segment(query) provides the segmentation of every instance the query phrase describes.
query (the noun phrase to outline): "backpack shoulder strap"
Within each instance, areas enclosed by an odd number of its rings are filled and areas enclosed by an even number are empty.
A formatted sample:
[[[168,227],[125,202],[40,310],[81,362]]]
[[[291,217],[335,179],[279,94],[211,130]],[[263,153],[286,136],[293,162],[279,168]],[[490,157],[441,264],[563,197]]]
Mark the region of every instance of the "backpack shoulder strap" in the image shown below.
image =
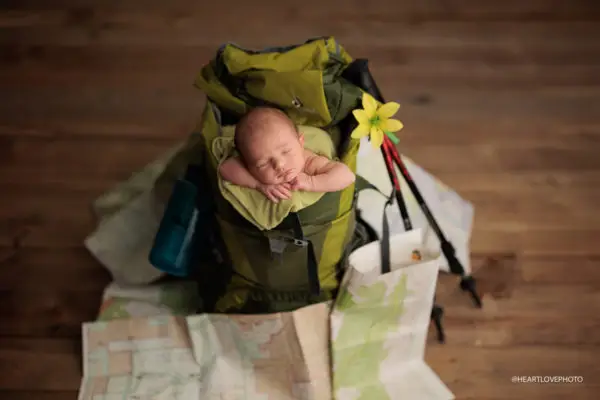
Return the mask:
[[[391,271],[390,249],[390,233],[388,220],[386,214],[386,210],[393,202],[396,192],[396,191],[393,187],[391,195],[387,196],[374,185],[361,176],[357,174],[355,184],[357,193],[363,190],[371,189],[376,191],[386,198],[386,202],[383,210],[382,217],[383,222],[382,226],[381,249],[381,263],[382,275]]]

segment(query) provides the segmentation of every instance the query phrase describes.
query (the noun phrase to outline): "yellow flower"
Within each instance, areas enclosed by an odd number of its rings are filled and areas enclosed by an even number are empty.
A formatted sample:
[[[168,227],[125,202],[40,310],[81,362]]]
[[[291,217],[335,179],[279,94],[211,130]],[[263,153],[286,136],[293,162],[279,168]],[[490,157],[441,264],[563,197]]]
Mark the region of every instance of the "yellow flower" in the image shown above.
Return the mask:
[[[382,145],[384,138],[384,134],[387,134],[390,138],[396,142],[398,140],[391,134],[402,129],[403,125],[400,121],[390,118],[397,112],[400,107],[399,103],[391,102],[381,105],[368,93],[363,93],[362,101],[363,109],[357,109],[353,111],[353,114],[359,124],[352,132],[351,137],[357,140],[370,134],[370,140],[374,148],[378,148]]]

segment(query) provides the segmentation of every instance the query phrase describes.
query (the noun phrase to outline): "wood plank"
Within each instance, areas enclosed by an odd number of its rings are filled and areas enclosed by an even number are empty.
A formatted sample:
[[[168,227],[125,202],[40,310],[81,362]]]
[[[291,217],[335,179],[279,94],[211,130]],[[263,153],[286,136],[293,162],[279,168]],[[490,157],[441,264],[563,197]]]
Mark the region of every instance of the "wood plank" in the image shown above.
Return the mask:
[[[519,283],[532,284],[564,284],[568,285],[591,284],[595,282],[600,282],[600,271],[597,267],[600,261],[599,257],[591,255],[556,256],[548,255],[527,256],[511,254],[493,253],[484,254],[480,253],[471,253],[472,268],[479,279],[490,281],[504,280],[508,281],[516,279]]]
[[[68,188],[72,191],[98,188],[96,181],[106,182],[126,179],[135,172],[169,151],[178,140],[174,138],[170,140],[106,140],[81,137],[79,141],[75,138],[53,138],[37,137],[21,138],[1,137],[0,183],[26,185],[28,181],[36,184],[45,179],[47,183],[70,182],[76,181],[80,184]]]
[[[553,229],[561,228],[594,227],[597,216],[592,206],[600,194],[597,188],[600,174],[594,170],[579,173],[562,171],[547,173],[542,171],[510,173],[440,173],[435,175],[464,198],[476,206],[476,218],[488,222],[492,218],[494,224],[505,218],[520,226],[531,225]],[[106,191],[129,176],[127,172],[139,170],[138,166],[127,169],[127,163],[135,164],[133,160],[127,159],[123,166],[113,165],[116,171],[106,171],[91,169],[82,177],[79,170],[54,168],[49,175],[40,174],[37,168],[15,165],[0,172],[0,190],[13,194],[12,199],[21,194],[24,198],[35,199],[41,194],[56,197],[64,196],[88,202],[97,195]],[[552,219],[545,218],[550,210],[557,215]],[[514,204],[514,199],[519,199],[519,204]],[[90,158],[99,155],[91,154]]]
[[[4,125],[0,126],[0,138],[17,136],[21,137],[48,138],[68,138],[84,136],[88,138],[115,138],[139,140],[158,140],[170,143],[175,138],[181,140],[185,139],[194,129],[196,120],[202,115],[201,106],[194,110],[194,123],[190,123],[190,116],[187,115],[179,119],[167,119],[159,113],[151,119],[145,118],[136,119],[130,116],[121,116],[117,118],[112,118],[108,121],[100,121],[98,116],[85,116],[76,121],[66,121],[55,115],[32,115],[28,118],[24,117],[22,113],[8,117]]]
[[[527,228],[557,230],[563,229],[592,228],[598,226],[598,216],[593,207],[600,198],[600,189],[575,188],[570,191],[558,190],[554,188],[542,188],[530,193],[521,193],[503,189],[484,191],[463,189],[460,185],[454,185],[451,187],[476,206],[476,217],[486,224],[487,229],[523,230]],[[81,205],[81,212],[87,213],[92,200],[103,192],[112,188],[114,181],[106,178],[96,184],[81,180],[62,180],[55,185],[52,181],[35,186],[28,182],[14,183],[4,183],[0,181],[0,190],[8,192],[0,202],[5,209],[0,211],[0,218],[16,218],[23,215],[43,214],[51,218],[65,217],[69,221],[68,213],[74,212],[68,209],[68,205]],[[555,216],[552,220],[547,219],[548,212]],[[16,198],[22,199],[19,203],[14,202]],[[79,217],[83,214],[76,212]],[[51,213],[58,213],[52,217]]]
[[[600,346],[600,339],[594,334],[600,326],[600,320],[591,314],[588,318],[583,318],[559,315],[560,316],[521,317],[511,316],[507,317],[489,318],[483,313],[474,312],[468,317],[462,316],[444,315],[443,324],[447,339],[446,343],[452,346],[462,346],[475,349],[484,348],[511,348],[525,346],[588,347],[594,352],[594,346]],[[428,346],[436,346],[436,332],[432,325],[429,332]]]
[[[0,46],[0,52],[4,57],[4,61],[0,67],[0,79],[6,79],[6,87],[19,88],[28,85],[55,87],[59,86],[70,87],[93,86],[105,88],[144,88],[149,86],[162,89],[168,88],[174,82],[185,82],[191,86],[201,67],[216,55],[218,47],[213,45],[189,46],[180,46],[176,45],[135,47],[113,46],[69,46],[55,45],[37,46],[11,43]],[[97,74],[102,74],[102,80],[98,79]]]
[[[430,145],[476,146],[483,151],[497,144],[505,146],[517,146],[522,143],[529,147],[561,147],[575,143],[591,147],[597,145],[600,138],[600,125],[584,121],[592,117],[580,113],[579,118],[584,120],[576,122],[577,115],[549,116],[546,121],[541,113],[532,120],[525,120],[526,116],[517,116],[509,121],[501,121],[493,125],[485,122],[489,120],[488,110],[473,111],[469,120],[461,115],[471,104],[456,109],[452,116],[448,113],[446,104],[436,108],[427,119],[418,120],[419,117],[425,118],[427,114],[422,106],[404,105],[397,117],[407,125],[398,136],[401,141],[399,148],[405,156],[414,159],[413,150]],[[42,113],[27,119],[21,114],[9,116],[0,128],[0,144],[4,144],[2,151],[7,151],[13,137],[47,139],[71,139],[79,137],[85,137],[96,141],[100,139],[115,139],[153,141],[168,146],[172,143],[185,139],[195,127],[195,121],[201,117],[201,106],[179,119],[170,119],[163,117],[166,112],[159,111],[152,119],[144,118],[136,119],[134,113],[142,113],[143,109],[133,110],[131,116],[124,116],[107,121],[102,119],[100,113],[88,110],[88,114],[80,119],[67,121],[58,116],[66,111],[56,110],[57,114],[53,116]],[[438,173],[453,173],[443,168]],[[547,168],[548,173],[559,170],[555,168]],[[581,97],[585,100],[594,101],[593,97]],[[570,98],[572,102],[579,101],[575,98]],[[535,171],[520,171],[519,174]],[[515,97],[522,93],[514,92]],[[474,94],[473,101],[479,98]],[[504,105],[495,103],[498,108]],[[415,160],[420,163],[424,160]]]
[[[19,204],[11,203],[10,208],[6,208],[0,219],[0,246],[13,246],[14,240],[18,241],[20,247],[40,247],[44,248],[80,246],[87,235],[91,234],[96,224],[90,205],[94,198],[91,194],[81,195],[74,194],[67,196],[60,194],[46,194],[44,201],[38,198],[20,198]],[[522,223],[517,220],[518,216],[513,215],[511,220],[502,222],[499,218],[491,222],[495,226],[489,227],[485,220],[476,219],[470,247],[473,252],[520,252],[531,255],[549,254],[554,255],[599,255],[600,250],[590,238],[598,234],[600,230],[592,225],[578,225],[565,217],[566,227],[545,225],[540,216],[537,222]],[[6,196],[7,201],[16,197]]]
[[[481,195],[486,192],[491,196],[497,193],[519,197],[556,193],[564,191],[583,193],[589,190],[593,195],[600,184],[600,176],[596,170],[578,171],[543,169],[545,170],[482,172],[477,170],[460,172],[453,172],[442,170],[436,171],[425,169],[447,185],[460,193],[473,193]],[[39,173],[39,166],[30,164],[26,161],[12,163],[0,169],[0,185],[8,190],[19,190],[30,187],[38,187],[44,191],[53,188],[57,191],[62,190],[82,192],[94,192],[103,191],[143,167],[148,161],[152,161],[154,154],[161,154],[161,149],[167,149],[168,145],[156,145],[156,150],[150,150],[148,156],[143,153],[138,160],[136,152],[130,157],[116,158],[110,167],[115,169],[111,171],[96,168],[87,170],[85,176],[75,169],[48,164],[43,175]],[[90,164],[94,163],[94,157],[101,159],[107,155],[101,152],[92,152],[88,157]],[[419,165],[428,160],[415,160]],[[132,143],[131,147],[137,146]]]
[[[600,229],[594,228],[586,228],[563,230],[535,229],[516,229],[491,230],[476,226],[473,233],[470,247],[472,251],[481,253],[498,251],[505,252],[522,252],[528,255],[582,256],[587,255],[596,256],[600,255],[600,250],[589,238],[600,235]],[[54,220],[40,222],[33,220],[21,219],[15,220],[10,227],[0,230],[0,246],[11,247],[17,239],[21,248],[71,248],[75,246],[81,246],[85,237],[92,233],[95,225],[90,215],[89,222]]]
[[[9,145],[3,148],[4,157],[0,163],[6,165],[0,177],[0,189],[4,193],[0,200],[0,209],[4,210],[0,218],[0,245],[12,246],[16,240],[20,246],[37,245],[48,247],[58,245],[70,247],[83,245],[83,239],[95,229],[96,222],[91,209],[92,201],[119,181],[127,178],[161,153],[167,151],[169,147],[151,142],[141,142],[130,144],[121,142],[89,141],[40,140],[35,139],[28,141],[5,141]]]
[[[600,258],[591,256],[585,257],[564,257],[558,258],[554,257],[534,258],[530,258],[525,262],[521,262],[521,279],[527,283],[550,284],[562,283],[567,284],[587,284],[600,282]]]
[[[596,149],[583,143],[573,143],[560,148],[546,147],[542,144],[528,145],[513,144],[488,146],[484,145],[479,146],[475,145],[468,147],[468,156],[465,156],[466,147],[461,145],[425,146],[414,147],[405,153],[412,159],[419,160],[423,163],[425,168],[441,169],[441,162],[445,165],[447,171],[452,172],[481,170],[497,172],[504,171],[519,171],[542,170],[549,168],[554,168],[566,170],[596,170],[600,168],[600,160],[598,160]],[[444,157],[434,156],[444,153]]]
[[[0,247],[17,248],[17,249],[28,248],[53,248],[70,249],[74,247],[82,246],[85,238],[92,233],[96,225],[91,216],[88,216],[85,222],[57,220],[17,218],[9,221],[2,220],[0,224]],[[80,208],[82,204],[78,204],[74,211]]]
[[[581,128],[581,133],[587,132],[591,139],[595,136],[592,132],[597,132],[598,122],[592,115],[598,107],[594,100],[599,95],[595,88],[582,89],[572,88],[563,89],[555,88],[534,90],[511,88],[496,92],[491,96],[483,90],[477,88],[448,90],[423,82],[418,91],[411,85],[405,91],[403,81],[392,71],[384,72],[373,75],[387,85],[383,87],[388,98],[393,98],[401,103],[423,96],[428,100],[420,104],[414,101],[401,108],[396,117],[404,120],[407,132],[421,125],[421,119],[424,127],[435,126],[445,122],[446,126],[445,132],[438,128],[433,132],[427,134],[430,138],[439,137],[443,141],[445,136],[452,136],[456,131],[466,128],[471,137],[479,135],[493,141],[497,134],[507,135],[510,139],[523,138],[526,142],[535,139],[526,137],[531,130],[535,136],[549,131],[549,139],[553,138],[552,132],[556,131],[565,135]],[[566,127],[567,122],[573,126]]]
[[[490,43],[463,41],[468,34],[454,28],[458,25],[444,25],[449,32],[438,33],[457,40],[452,46],[437,41],[425,42],[419,37],[438,34],[435,29],[426,24],[410,31],[417,37],[401,46],[392,44],[368,45],[339,42],[354,56],[377,60],[377,64],[389,66],[424,66],[433,67],[432,62],[441,62],[456,67],[451,63],[462,62],[473,67],[492,66],[507,68],[521,66],[542,66],[546,67],[591,66],[598,63],[599,57],[596,51],[600,45],[592,40],[585,40],[575,43],[536,42],[532,44],[525,42],[510,45],[506,43],[511,37],[508,32],[494,38]],[[139,69],[130,77],[135,78],[138,72],[145,73],[155,70],[161,75],[173,68],[178,72],[193,66],[195,62],[204,62],[216,55],[220,43],[204,43],[185,45],[176,42],[134,46],[114,44],[91,43],[87,46],[52,43],[37,45],[23,42],[3,42],[0,51],[4,57],[0,72],[19,72],[14,67],[21,67],[23,74],[16,76],[19,81],[34,79],[33,71],[43,73],[44,78],[64,76],[63,72],[75,73],[75,77],[91,79],[90,73],[103,72],[102,80],[95,83],[105,82],[104,74],[125,73],[134,66]],[[155,15],[158,21],[164,20],[163,15]],[[484,23],[483,30],[489,25]]]
[[[19,390],[4,390],[0,389],[0,398],[5,398],[13,400],[29,400],[33,399],[40,400],[71,400],[76,399],[78,395],[78,391],[41,391]]]
[[[475,201],[477,212],[472,236],[471,249],[477,252],[502,251],[523,251],[532,254],[546,253],[551,254],[599,254],[595,244],[589,240],[589,235],[598,234],[598,217],[588,207],[588,212],[570,212],[578,207],[593,204],[593,198],[586,202],[580,201],[569,206],[560,206],[552,207],[548,202],[532,200],[523,200],[516,212],[508,210],[509,203],[501,203],[494,207],[494,194],[484,198],[492,202],[487,205]],[[68,190],[58,190],[42,187],[13,190],[0,200],[0,245],[10,246],[17,237],[21,246],[48,247],[56,246],[69,247],[81,245],[84,238],[95,229],[96,221],[91,209],[91,203],[100,192]],[[550,211],[557,214],[552,221],[545,218]],[[462,193],[468,201],[473,199],[469,192]],[[498,208],[504,205],[505,209]]]
[[[16,130],[17,135],[24,128],[29,130],[59,132],[74,126],[84,130],[96,124],[96,126],[82,133],[93,133],[97,131],[105,131],[116,128],[113,135],[120,135],[120,126],[124,124],[125,132],[135,130],[140,133],[164,130],[162,137],[166,138],[189,132],[194,128],[197,118],[201,115],[204,98],[199,91],[193,91],[190,78],[184,83],[167,92],[149,90],[116,92],[112,90],[80,88],[79,93],[66,87],[64,91],[50,88],[9,90],[2,93],[1,97],[5,96],[7,107],[3,109],[2,114],[7,116],[2,130],[7,131],[16,122],[25,127]],[[67,115],[78,115],[78,122],[68,122]],[[147,128],[152,125],[158,125],[157,127]],[[40,109],[43,104],[47,105]]]
[[[583,41],[592,41],[597,32],[592,21],[551,21],[520,23],[513,21],[491,21],[463,22],[434,21],[419,23],[399,19],[400,13],[392,13],[387,5],[368,7],[374,13],[387,14],[388,18],[366,18],[364,13],[353,10],[350,15],[335,17],[346,5],[330,10],[320,10],[317,4],[314,13],[303,13],[295,7],[269,5],[268,18],[286,20],[286,29],[279,31],[276,40],[272,34],[272,27],[261,19],[248,19],[244,21],[243,30],[236,31],[237,13],[252,12],[257,8],[251,4],[238,8],[234,14],[223,4],[209,11],[205,8],[200,10],[186,9],[185,14],[163,10],[153,12],[144,8],[143,13],[138,10],[117,10],[88,8],[60,11],[45,11],[38,9],[31,15],[16,13],[3,18],[8,34],[0,42],[6,43],[17,37],[26,42],[38,44],[60,43],[74,45],[97,43],[128,45],[164,44],[170,42],[188,45],[201,44],[217,44],[229,40],[249,46],[284,45],[303,42],[308,38],[321,35],[318,25],[327,22],[329,34],[336,36],[344,43],[360,45],[394,44],[401,46],[413,41],[415,34],[422,30],[429,30],[436,38],[424,36],[422,40],[428,43],[436,42],[453,45],[452,35],[463,34],[466,44],[499,41],[514,45],[515,40],[509,38],[518,38],[520,43],[529,44],[535,41],[543,45],[549,40],[559,45],[571,41],[574,45]],[[212,15],[219,15],[220,24],[201,24],[208,12]],[[573,41],[573,35],[577,35],[582,41]],[[219,14],[219,7],[225,12]],[[33,23],[37,29],[30,29]]]
[[[43,289],[38,288],[10,290],[0,290],[0,336],[45,337],[49,338],[80,337],[82,323],[95,320],[99,309],[103,288],[91,289],[80,289],[76,287],[66,290],[58,290],[49,286]]]
[[[82,290],[103,288],[108,282],[108,273],[92,257],[84,248],[24,248],[13,257],[9,248],[0,248],[0,290],[40,289],[50,286],[56,289],[71,289],[76,287]],[[486,292],[493,289],[491,284],[516,281],[520,283],[541,285],[546,284],[584,285],[600,281],[600,271],[597,267],[600,258],[591,256],[521,257],[516,262],[507,256],[472,254],[473,269],[482,289]],[[448,282],[443,284],[452,287],[452,283]]]
[[[477,399],[481,398],[514,399],[540,399],[553,398],[560,399],[573,398],[592,399],[599,389],[599,385],[592,379],[599,369],[596,359],[596,354],[584,348],[565,349],[548,346],[529,347],[525,346],[508,349],[480,349],[471,352],[465,347],[446,344],[442,346],[430,346],[426,353],[426,360],[446,384],[456,393],[465,394],[459,398]],[[584,380],[583,384],[519,384],[510,382],[513,376],[582,376]]]
[[[600,82],[596,73],[599,64],[577,64],[551,65],[525,60],[518,64],[509,66],[483,62],[469,63],[463,59],[451,60],[421,60],[411,57],[411,61],[406,63],[392,63],[382,58],[381,52],[371,55],[366,52],[354,51],[355,56],[369,59],[372,71],[377,80],[385,90],[385,94],[400,98],[412,87],[418,87],[422,92],[428,88],[461,89],[468,87],[474,89],[494,91],[553,88],[585,87],[589,88],[598,86]],[[115,94],[106,93],[111,89],[126,96],[132,91],[148,93],[149,99],[140,99],[144,105],[149,100],[160,100],[160,96],[182,97],[178,101],[182,103],[192,101],[201,93],[192,88],[192,83],[202,67],[214,57],[214,53],[210,52],[203,58],[196,57],[183,61],[174,68],[158,66],[154,69],[142,64],[121,69],[119,65],[108,69],[104,72],[102,81],[98,81],[89,70],[74,71],[67,68],[54,72],[42,63],[31,65],[16,64],[12,67],[0,70],[0,79],[7,81],[5,96],[14,96],[18,99],[29,95],[27,88],[37,86],[41,89],[65,89],[65,95],[79,87],[82,91],[82,96],[89,95],[109,104],[119,101],[114,99]],[[556,53],[556,59],[569,59],[569,54]],[[99,63],[93,69],[101,69],[103,63]]]
[[[407,110],[402,109],[397,116],[406,118],[406,113],[413,114],[416,118],[421,112],[430,116],[432,124],[447,118],[446,122],[451,129],[453,123],[475,123],[470,119],[485,116],[496,120],[505,127],[529,115],[531,123],[536,123],[538,127],[550,127],[550,121],[544,121],[540,117],[547,117],[554,120],[576,117],[583,119],[575,121],[579,126],[588,126],[597,127],[597,121],[590,118],[597,107],[592,101],[599,95],[593,87],[581,88],[553,88],[539,89],[509,87],[490,96],[479,88],[464,89],[464,82],[452,88],[433,85],[426,79],[407,84],[395,69],[377,71],[373,68],[375,78],[381,83],[387,96],[406,104]],[[170,89],[152,86],[142,89],[121,90],[117,91],[98,87],[82,87],[78,99],[93,105],[100,110],[111,109],[120,103],[132,111],[147,107],[157,107],[161,106],[172,108],[182,106],[196,110],[203,93],[190,87],[195,74],[195,73],[176,83],[171,79],[165,81]],[[78,93],[74,88],[66,87],[59,97],[55,94],[59,88],[40,87],[36,92],[33,87],[20,87],[21,93],[15,89],[7,89],[5,96],[15,96],[15,101],[21,102],[28,97],[39,103],[45,99],[52,99],[58,103],[52,107],[59,110],[61,106],[80,107],[75,100]],[[119,122],[122,111],[115,113],[114,117]],[[141,94],[149,97],[134,101]],[[80,115],[85,119],[89,115],[89,111]],[[141,118],[136,122],[140,124],[148,119]],[[518,102],[514,101],[515,96],[521,96]],[[480,125],[478,131],[487,128]],[[580,81],[580,87],[586,81]],[[35,110],[41,113],[46,110]],[[163,104],[168,100],[171,104]],[[566,127],[558,127],[564,131]],[[577,79],[572,82],[577,85]],[[425,101],[418,100],[425,97]]]
[[[471,251],[479,253],[512,252],[520,252],[524,254],[533,256],[544,255],[591,255],[595,256],[600,254],[600,250],[589,239],[593,237],[597,237],[600,233],[600,229],[595,228],[563,229],[529,229],[523,230],[519,228],[512,230],[495,230],[487,229],[482,221],[476,220],[476,225],[472,234],[470,247]]]
[[[448,46],[443,43],[420,44],[417,39],[400,48],[396,45],[366,46],[349,44],[348,51],[356,57],[368,58],[377,72],[392,69],[396,77],[406,82],[407,78],[454,84],[468,82],[475,84],[479,83],[498,88],[508,85],[515,87],[519,84],[537,85],[545,87],[579,83],[598,84],[598,78],[594,71],[600,61],[598,50],[600,46],[597,42],[582,42],[578,45],[558,46],[554,43],[512,46],[477,43],[472,45]],[[132,46],[110,45],[66,46],[58,44],[32,45],[21,42],[0,44],[0,53],[5,61],[0,67],[0,79],[6,79],[6,87],[21,88],[25,85],[77,87],[95,85],[101,85],[105,88],[157,87],[164,89],[177,82],[191,83],[202,66],[216,55],[218,44],[206,44],[183,46],[176,43],[157,46]],[[95,75],[99,73],[103,74],[100,81]],[[464,38],[456,37],[462,44]]]
[[[476,206],[476,226],[492,230],[521,231],[532,229],[556,231],[600,226],[600,216],[594,210],[594,206],[600,199],[600,191],[590,193],[583,190],[567,194],[556,190],[540,190],[528,197],[524,194],[513,195],[509,192],[496,191],[492,192],[475,192],[462,190],[459,186],[455,188],[459,193]],[[556,215],[554,219],[549,219],[548,215]]]
[[[465,362],[466,366],[477,365],[481,373],[495,371],[501,379],[509,378],[515,375],[558,375],[569,376],[578,375],[586,377],[591,376],[600,368],[595,361],[596,355],[587,348],[552,348],[545,346],[523,346],[510,349],[482,349],[477,352],[464,352],[463,346],[439,345],[430,347],[426,356],[436,367],[440,374],[460,378],[462,368],[458,369],[455,364],[457,358]],[[521,363],[515,363],[514,359],[520,359]],[[590,379],[589,384],[594,383]],[[515,355],[521,353],[520,357]]]
[[[524,318],[550,318],[561,316],[583,321],[598,315],[600,306],[598,302],[600,291],[592,285],[577,285],[555,284],[540,285],[520,283],[511,288],[510,296],[498,298],[484,290],[478,290],[483,300],[483,309],[475,308],[467,294],[461,291],[458,286],[458,278],[447,279],[448,283],[438,285],[438,301],[449,309],[446,314],[449,318],[483,318],[489,319]],[[477,275],[473,274],[480,286],[488,286],[504,282],[489,282],[477,280]]]
[[[471,304],[468,296],[458,288],[458,279],[445,274],[440,276],[437,292],[437,300],[445,309],[444,322],[449,344],[477,348],[483,347],[548,346],[598,346],[598,336],[593,334],[600,322],[592,308],[586,313],[586,307],[593,307],[593,297],[597,291],[597,271],[590,272],[596,263],[592,257],[519,257],[509,254],[473,254],[472,264],[478,292],[483,297],[484,309],[477,309]],[[431,328],[429,344],[435,342],[434,332]],[[573,264],[587,267],[573,272]],[[534,302],[532,298],[549,303],[542,306]],[[591,301],[592,305],[586,306]]]
[[[96,291],[103,289],[111,280],[109,272],[95,260],[89,252],[83,248],[61,249],[51,248],[47,249],[29,248],[15,250],[8,248],[0,248],[0,291],[33,291],[38,290],[43,291],[50,287],[56,290],[70,290],[75,289],[83,291]]]
[[[411,146],[404,154],[428,171],[444,170],[445,174],[502,173],[517,173],[514,179],[519,179],[520,174],[558,170],[575,175],[576,170],[588,174],[600,169],[600,161],[596,155],[596,148],[588,142],[550,140],[545,143],[527,142],[507,142],[490,145],[484,144],[468,146],[457,144]],[[98,138],[87,140],[74,140],[74,138],[12,137],[0,137],[3,145],[1,152],[4,157],[0,162],[3,168],[22,168],[26,171],[42,171],[50,176],[77,166],[81,170],[96,174],[116,174],[122,177],[126,172],[130,174],[166,153],[176,144],[186,139],[189,134],[173,137],[169,140],[121,141]],[[14,181],[13,172],[18,175],[19,171],[14,170],[3,173],[0,177],[9,181]],[[465,151],[469,156],[465,158]]]
[[[570,135],[589,144],[596,143],[600,128],[595,118],[598,110],[598,93],[589,87],[585,89],[535,90],[512,89],[498,92],[491,96],[486,91],[469,89],[445,89],[425,82],[408,85],[394,73],[387,76],[375,73],[388,98],[399,101],[404,105],[397,115],[407,126],[399,135],[406,153],[410,155],[413,148],[423,144],[464,143],[472,139],[475,144],[514,143],[523,140],[533,144],[537,138],[546,138],[550,144],[567,141]],[[0,135],[42,135],[46,136],[107,134],[120,137],[134,135],[138,137],[159,135],[164,138],[179,137],[190,133],[201,114],[205,95],[191,88],[190,77],[178,85],[169,81],[170,89],[163,91],[152,87],[134,90],[114,90],[95,87],[75,89],[63,88],[57,93],[58,88],[20,88],[3,92],[11,101],[1,112],[3,119]],[[79,117],[75,120],[69,117],[75,114]],[[425,103],[418,99],[426,99]]]
[[[82,376],[81,361],[81,347],[75,340],[55,339],[28,339],[0,338],[0,365],[12,365],[12,368],[3,368],[3,372],[0,376],[0,388],[11,391],[22,390],[28,391],[32,389],[32,382],[35,382],[35,389],[42,391],[78,391]]]
[[[467,191],[471,192],[484,191],[504,193],[510,193],[514,195],[529,196],[544,191],[578,191],[583,192],[589,190],[594,191],[596,187],[600,186],[600,176],[596,170],[573,171],[553,169],[546,169],[542,171],[496,172],[481,172],[477,171],[465,172],[440,172],[438,176],[446,185],[460,191]]]
[[[421,162],[413,152],[426,145],[478,146],[479,151],[487,151],[496,144],[515,147],[522,143],[530,147],[560,147],[574,143],[590,146],[597,145],[600,135],[600,125],[593,125],[591,121],[593,108],[586,111],[576,111],[574,104],[569,110],[550,116],[543,123],[544,115],[540,112],[529,120],[518,112],[508,121],[492,126],[488,123],[493,105],[502,110],[506,105],[488,101],[489,106],[485,109],[473,110],[469,120],[465,111],[471,104],[457,107],[454,113],[450,113],[446,104],[428,108],[431,112],[428,117],[425,108],[411,105],[404,105],[396,116],[407,125],[398,135],[402,154]],[[146,105],[127,106],[131,114],[125,115],[124,111],[109,120],[103,117],[108,110],[90,108],[76,121],[63,119],[67,112],[68,105],[54,107],[55,114],[42,112],[26,115],[22,109],[7,117],[0,128],[0,138],[7,137],[65,138],[84,137],[92,139],[102,138],[143,139],[161,141],[168,144],[186,138],[193,129],[202,112],[201,108],[181,104],[188,112],[181,112],[179,117],[168,118],[168,108],[158,110],[156,105],[152,106],[154,115],[144,116]],[[532,101],[528,106],[542,107]],[[506,114],[513,114],[513,110],[506,110]],[[587,97],[592,104],[594,97]],[[571,97],[573,103],[580,101]],[[472,102],[479,97],[473,95]],[[515,96],[522,94],[514,91]],[[561,168],[548,168],[552,170]]]
[[[545,21],[577,19],[591,19],[598,14],[598,10],[592,2],[582,0],[565,3],[552,0],[531,0],[524,4],[516,0],[509,0],[496,4],[472,0],[451,0],[443,2],[424,2],[416,0],[406,0],[400,3],[389,0],[374,0],[368,10],[357,11],[342,0],[334,0],[327,2],[309,0],[301,7],[294,5],[284,5],[272,0],[258,0],[253,5],[300,19],[310,15],[330,14],[338,18],[350,18],[354,20],[389,20],[393,18],[397,21],[448,20],[458,21],[479,20],[513,20],[524,21],[541,20]],[[153,0],[145,1],[143,7],[134,1],[119,1],[112,0],[103,2],[103,10],[118,10],[154,12],[158,11],[183,16],[188,12],[208,11],[209,15],[220,15],[231,11],[231,7],[220,3],[208,5],[200,5],[188,0],[175,0],[166,4]],[[97,4],[92,0],[56,0],[50,5],[39,0],[7,0],[4,7],[13,13],[35,9],[68,9],[72,15],[70,19],[74,21],[85,21],[94,18]],[[255,10],[247,4],[236,4],[235,10],[243,16]],[[45,20],[41,18],[26,18],[22,23],[39,23]]]

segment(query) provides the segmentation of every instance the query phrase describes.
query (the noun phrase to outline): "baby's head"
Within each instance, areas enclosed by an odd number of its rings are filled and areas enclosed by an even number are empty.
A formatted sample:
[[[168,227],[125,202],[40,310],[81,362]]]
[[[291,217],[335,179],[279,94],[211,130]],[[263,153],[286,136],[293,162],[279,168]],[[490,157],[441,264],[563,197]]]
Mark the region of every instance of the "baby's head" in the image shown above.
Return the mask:
[[[274,108],[260,107],[253,109],[241,118],[236,127],[235,134],[235,144],[248,170],[256,179],[265,184],[276,184],[286,182],[295,177],[301,172],[304,166],[304,139],[293,122],[281,111]]]

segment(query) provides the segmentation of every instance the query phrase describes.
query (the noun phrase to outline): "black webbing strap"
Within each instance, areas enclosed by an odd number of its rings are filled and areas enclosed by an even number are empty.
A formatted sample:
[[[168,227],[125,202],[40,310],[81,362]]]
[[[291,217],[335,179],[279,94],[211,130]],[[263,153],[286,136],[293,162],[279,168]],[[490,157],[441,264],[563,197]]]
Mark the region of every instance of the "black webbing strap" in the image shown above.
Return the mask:
[[[302,246],[307,245],[307,257],[308,279],[311,294],[320,295],[321,291],[318,272],[318,265],[314,249],[313,243],[305,238],[302,229],[301,223],[297,213],[290,213],[292,220],[295,244]]]
[[[375,190],[387,199],[383,211],[382,235],[380,248],[381,252],[381,269],[382,275],[391,271],[390,248],[390,233],[389,224],[386,213],[387,207],[391,205],[396,195],[396,190],[392,185],[392,191],[389,197],[384,194],[375,186],[358,174],[356,177],[356,183],[357,191],[368,189]]]
[[[390,234],[389,225],[387,217],[386,212],[388,206],[392,205],[393,200],[395,195],[395,188],[392,188],[392,192],[386,203],[384,207],[383,214],[382,236],[381,243],[380,251],[381,263],[381,273],[384,274],[391,272],[390,244]]]

